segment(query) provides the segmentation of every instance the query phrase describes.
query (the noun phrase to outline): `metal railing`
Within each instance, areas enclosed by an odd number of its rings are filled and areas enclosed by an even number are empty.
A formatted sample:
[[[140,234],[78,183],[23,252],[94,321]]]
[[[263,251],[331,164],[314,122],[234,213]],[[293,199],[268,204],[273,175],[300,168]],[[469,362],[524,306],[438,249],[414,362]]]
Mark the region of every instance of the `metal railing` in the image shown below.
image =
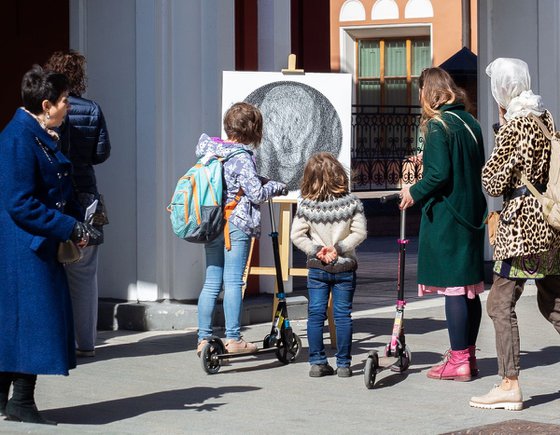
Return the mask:
[[[352,173],[352,190],[359,191],[392,190],[400,188],[405,184],[411,184],[422,178],[421,162],[411,158],[423,150],[423,138],[420,132],[420,106],[389,106],[367,105],[353,105],[352,116],[352,140],[351,151]]]

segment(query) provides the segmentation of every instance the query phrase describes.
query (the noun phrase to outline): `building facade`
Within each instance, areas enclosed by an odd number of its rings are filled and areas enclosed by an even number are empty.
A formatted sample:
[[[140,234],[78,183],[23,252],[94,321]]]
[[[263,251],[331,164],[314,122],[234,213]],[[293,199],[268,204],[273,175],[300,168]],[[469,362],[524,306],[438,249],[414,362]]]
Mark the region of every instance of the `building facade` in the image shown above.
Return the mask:
[[[238,68],[277,71],[284,67],[290,51],[299,50],[300,62],[313,58],[314,35],[294,41],[293,34],[306,34],[305,20],[300,19],[313,11],[299,9],[298,26],[293,27],[295,7],[302,9],[308,0],[293,1],[259,0],[244,2],[253,7],[247,24],[249,32],[243,49],[248,63],[241,68],[237,45],[240,33],[235,0],[70,0],[70,47],[80,50],[88,57],[89,95],[100,103],[108,121],[114,154],[97,172],[100,190],[107,200],[110,222],[100,256],[100,297],[146,301],[169,299],[194,301],[197,297],[204,278],[203,248],[178,240],[170,230],[166,209],[177,178],[194,162],[194,146],[199,134],[204,131],[215,134],[220,131],[221,72]],[[415,79],[422,65],[442,63],[461,48],[461,0],[332,0],[326,7],[330,9],[330,30],[327,36],[331,70],[351,72],[355,75],[355,101],[385,104],[399,102],[414,103]],[[484,131],[487,153],[491,152],[493,137],[490,125],[498,119],[484,67],[497,56],[521,57],[530,64],[534,93],[540,93],[555,117],[559,116],[560,90],[556,82],[560,72],[559,2],[555,0],[483,0],[471,3],[471,48],[479,57],[478,115]],[[490,200],[491,209],[499,208],[500,200]],[[318,70],[326,70],[321,55]],[[28,64],[46,60],[30,58]]]

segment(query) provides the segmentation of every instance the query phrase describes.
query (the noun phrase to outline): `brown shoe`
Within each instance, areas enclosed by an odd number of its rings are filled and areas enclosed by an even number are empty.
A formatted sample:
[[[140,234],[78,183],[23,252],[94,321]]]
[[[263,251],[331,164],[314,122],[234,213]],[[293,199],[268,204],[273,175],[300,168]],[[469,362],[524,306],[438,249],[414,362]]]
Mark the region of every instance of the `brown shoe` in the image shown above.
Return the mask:
[[[200,341],[197,346],[197,356],[200,357],[203,349],[204,347],[208,342],[208,340],[204,339]]]
[[[247,342],[240,338],[239,340],[231,339],[228,340],[225,345],[226,351],[230,353],[253,353],[257,351],[257,347],[254,343]]]
[[[522,410],[523,406],[523,399],[520,387],[509,390],[502,390],[499,385],[495,385],[493,389],[490,392],[483,396],[475,397],[471,397],[469,404],[472,407],[487,409],[498,409],[502,408],[506,410],[517,411]]]

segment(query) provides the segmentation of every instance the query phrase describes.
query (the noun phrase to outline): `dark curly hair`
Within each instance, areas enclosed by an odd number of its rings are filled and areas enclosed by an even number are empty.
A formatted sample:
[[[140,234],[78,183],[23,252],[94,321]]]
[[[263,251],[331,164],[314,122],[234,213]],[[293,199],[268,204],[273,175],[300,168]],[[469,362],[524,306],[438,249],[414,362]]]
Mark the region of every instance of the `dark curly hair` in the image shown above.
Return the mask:
[[[258,146],[262,140],[263,132],[263,119],[260,110],[256,107],[248,103],[240,102],[233,105],[228,109],[224,116],[223,125],[228,138],[244,144]]]
[[[84,56],[76,51],[72,50],[67,52],[59,51],[53,53],[45,65],[45,69],[66,75],[69,81],[70,87],[70,93],[77,96],[81,96],[85,91],[87,87],[87,79],[85,69],[86,60]]]

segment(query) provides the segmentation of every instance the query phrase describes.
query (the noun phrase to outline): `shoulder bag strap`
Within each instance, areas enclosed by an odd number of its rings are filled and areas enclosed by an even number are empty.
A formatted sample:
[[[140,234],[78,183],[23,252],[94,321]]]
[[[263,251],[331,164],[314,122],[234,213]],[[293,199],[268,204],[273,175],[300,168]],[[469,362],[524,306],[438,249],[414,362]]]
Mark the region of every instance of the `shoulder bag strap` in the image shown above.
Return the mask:
[[[449,112],[445,112],[454,116],[460,120],[465,126],[468,130],[472,136],[476,143],[478,143],[478,141],[473,131],[472,130],[464,120],[458,115],[451,111],[447,111]]]

